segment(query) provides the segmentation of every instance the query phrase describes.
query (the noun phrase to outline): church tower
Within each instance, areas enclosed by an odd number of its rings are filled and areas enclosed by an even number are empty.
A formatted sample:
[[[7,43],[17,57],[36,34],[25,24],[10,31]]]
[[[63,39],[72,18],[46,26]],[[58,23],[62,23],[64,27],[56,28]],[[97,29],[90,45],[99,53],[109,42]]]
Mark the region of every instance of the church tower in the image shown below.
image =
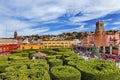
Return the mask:
[[[14,35],[14,39],[17,39],[17,32],[15,30]]]
[[[104,22],[103,21],[99,21],[97,22],[96,23],[96,28],[95,32],[104,32]]]
[[[96,27],[94,37],[94,42],[98,48],[98,45],[100,47],[101,46],[105,46],[106,44],[106,36],[104,28],[104,22],[103,21],[100,21],[96,22]]]

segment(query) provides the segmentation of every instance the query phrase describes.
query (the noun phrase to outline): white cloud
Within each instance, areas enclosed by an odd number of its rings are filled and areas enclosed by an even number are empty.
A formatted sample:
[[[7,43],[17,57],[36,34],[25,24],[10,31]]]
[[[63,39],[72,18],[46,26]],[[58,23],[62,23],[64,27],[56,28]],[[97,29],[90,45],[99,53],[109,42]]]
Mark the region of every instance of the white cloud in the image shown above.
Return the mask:
[[[111,24],[120,25],[120,21],[119,22],[115,22]]]
[[[66,14],[66,18],[67,16],[70,21],[71,22],[67,22],[73,25],[77,25],[77,24],[81,25],[82,22],[85,21],[98,18],[103,17],[109,14],[111,14],[115,12],[120,10],[120,4],[119,6],[120,0],[109,0],[111,1],[103,0],[67,0],[10,0],[4,1],[6,0],[0,0],[0,29],[3,31],[0,31],[0,33],[4,35],[3,33],[6,33],[6,26],[9,27],[9,31],[19,30],[22,32],[19,32],[24,34],[26,32],[29,34],[36,34],[37,31],[39,33],[40,31],[36,29],[32,28],[32,26],[37,26],[36,22],[40,22],[45,21],[43,22],[49,23],[49,21],[57,21],[56,19],[61,16],[65,14]],[[66,31],[66,32],[75,30],[84,30],[84,28],[80,27],[76,29],[75,28],[72,30],[73,29],[62,30],[54,31],[50,31],[52,32],[56,32],[60,33]],[[31,22],[22,21],[20,20],[10,18],[14,16],[15,17],[23,17],[31,20]],[[43,32],[45,32],[49,30],[50,29],[43,29]],[[81,16],[74,16],[79,13],[81,13]],[[35,29],[36,31],[35,33],[34,31]],[[0,35],[0,36],[1,37],[3,35]]]
[[[59,0],[61,1],[46,0],[42,1],[38,0],[9,0],[6,5],[7,6],[3,7],[5,5],[1,6],[4,8],[6,7],[9,11],[9,15],[23,16],[30,19],[37,20],[50,20],[58,18],[60,16],[61,16],[67,12],[69,17],[69,14],[73,15],[73,16],[78,13],[80,12],[84,15],[82,16],[76,17],[72,17],[70,20],[74,22],[83,21],[92,19],[105,16],[106,15],[115,12],[113,11],[117,11],[120,10],[120,4],[119,6],[120,1],[116,0],[107,1],[103,0],[83,0],[85,1],[81,0]],[[13,13],[16,12],[15,14]]]
[[[113,27],[111,28],[109,29],[111,30],[120,30],[120,27]]]
[[[49,31],[49,28],[45,27],[40,27],[42,28],[37,28],[33,29],[27,28],[18,32],[21,33],[18,35],[28,35],[39,34],[44,32]]]
[[[55,35],[60,34],[66,32],[71,32],[75,31],[79,32],[88,30],[90,28],[87,28],[83,25],[79,26],[81,27],[67,29],[58,30],[54,31],[49,31],[42,34],[50,34]]]
[[[13,37],[13,34],[15,30],[18,32],[18,35],[27,35],[36,34],[40,34],[40,33],[48,31],[50,29],[47,27],[40,26],[37,28],[31,28],[38,25],[37,23],[33,23],[21,21],[14,19],[6,18],[8,19],[4,19],[1,23],[0,21],[0,30],[1,28],[0,33],[1,33],[0,37]]]

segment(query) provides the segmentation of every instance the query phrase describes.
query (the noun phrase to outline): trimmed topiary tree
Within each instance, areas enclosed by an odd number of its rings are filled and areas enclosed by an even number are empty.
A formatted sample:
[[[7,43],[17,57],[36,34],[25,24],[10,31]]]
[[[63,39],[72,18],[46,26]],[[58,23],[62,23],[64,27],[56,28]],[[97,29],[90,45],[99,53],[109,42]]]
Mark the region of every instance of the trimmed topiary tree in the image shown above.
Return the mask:
[[[51,68],[52,80],[81,80],[81,73],[76,69],[70,66],[55,66],[57,67],[53,67]]]

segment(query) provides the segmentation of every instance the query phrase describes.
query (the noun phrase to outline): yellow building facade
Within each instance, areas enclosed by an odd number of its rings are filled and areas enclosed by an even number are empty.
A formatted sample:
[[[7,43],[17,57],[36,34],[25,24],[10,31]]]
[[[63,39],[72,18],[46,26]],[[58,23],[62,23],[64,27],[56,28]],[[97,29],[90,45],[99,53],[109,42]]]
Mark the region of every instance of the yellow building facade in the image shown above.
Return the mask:
[[[59,41],[43,41],[43,46],[42,44],[43,48],[67,48],[71,47],[71,41],[68,41],[63,40]]]
[[[42,48],[41,44],[20,44],[20,49],[19,47],[20,50],[33,49],[41,49]]]
[[[20,50],[33,49],[42,49],[45,48],[43,49],[48,48],[67,48],[71,47],[72,43],[71,45],[71,41],[66,41],[68,40],[64,41],[66,40],[62,40],[60,41],[44,41],[40,44],[20,44],[20,49],[19,47]]]

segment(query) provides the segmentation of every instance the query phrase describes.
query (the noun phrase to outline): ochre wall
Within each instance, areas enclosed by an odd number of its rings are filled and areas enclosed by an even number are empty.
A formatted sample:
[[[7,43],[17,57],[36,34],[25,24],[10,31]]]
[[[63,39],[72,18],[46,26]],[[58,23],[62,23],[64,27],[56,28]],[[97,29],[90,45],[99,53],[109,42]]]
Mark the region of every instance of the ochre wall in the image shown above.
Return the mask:
[[[20,50],[29,49],[36,49],[49,48],[67,48],[71,47],[72,43],[71,45],[71,41],[43,41],[43,43],[39,44],[20,44],[20,49],[19,47]]]

